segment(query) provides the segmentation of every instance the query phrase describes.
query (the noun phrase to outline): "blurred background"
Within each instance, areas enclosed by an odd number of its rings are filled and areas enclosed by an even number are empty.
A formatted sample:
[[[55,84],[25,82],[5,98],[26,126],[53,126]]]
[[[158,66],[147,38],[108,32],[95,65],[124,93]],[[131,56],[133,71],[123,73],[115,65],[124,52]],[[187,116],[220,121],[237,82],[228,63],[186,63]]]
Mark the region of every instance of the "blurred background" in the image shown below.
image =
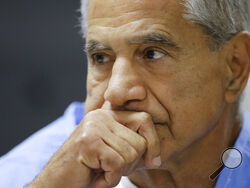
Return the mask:
[[[67,106],[74,101],[83,101],[85,98],[85,87],[86,67],[85,56],[83,50],[84,42],[79,34],[78,19],[80,15],[77,11],[80,6],[80,0],[75,0],[71,1],[67,0],[51,0],[47,1],[41,0],[0,0],[0,155],[2,155],[33,133],[57,118],[62,115]]]
[[[84,42],[79,33],[80,29],[78,19],[80,15],[77,11],[80,6],[80,0],[75,0],[71,1],[67,0],[52,0],[48,1],[40,0],[1,0],[0,3],[0,156],[22,141],[33,133],[57,118],[62,115],[66,107],[73,101],[85,101],[86,58],[83,51]],[[250,111],[250,83],[241,106]]]

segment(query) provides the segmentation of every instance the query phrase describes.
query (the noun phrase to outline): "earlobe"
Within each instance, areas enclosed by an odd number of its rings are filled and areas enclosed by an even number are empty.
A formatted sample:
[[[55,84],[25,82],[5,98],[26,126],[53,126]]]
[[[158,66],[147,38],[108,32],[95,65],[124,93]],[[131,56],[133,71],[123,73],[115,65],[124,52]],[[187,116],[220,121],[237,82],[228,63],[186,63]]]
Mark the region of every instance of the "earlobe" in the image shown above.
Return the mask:
[[[227,65],[229,69],[228,74],[228,82],[225,94],[225,100],[230,103],[232,103],[236,101],[240,96],[245,88],[246,85],[249,77],[250,67],[250,34],[245,32],[240,32],[242,33],[239,33],[231,39],[228,43],[229,47],[226,54],[227,58]]]

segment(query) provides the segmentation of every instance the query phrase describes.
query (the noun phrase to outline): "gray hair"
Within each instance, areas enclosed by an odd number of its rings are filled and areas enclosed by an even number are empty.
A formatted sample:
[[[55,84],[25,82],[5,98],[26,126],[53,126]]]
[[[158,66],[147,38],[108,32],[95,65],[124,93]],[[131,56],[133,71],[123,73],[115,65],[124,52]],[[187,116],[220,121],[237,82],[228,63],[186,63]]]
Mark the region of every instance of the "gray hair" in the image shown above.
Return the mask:
[[[189,0],[184,4],[186,9],[185,12],[184,17],[190,20],[194,23],[202,27],[205,33],[211,38],[215,48],[219,48],[225,43],[230,40],[233,36],[239,32],[244,31],[250,31],[250,0]]]
[[[89,0],[81,0],[81,6],[80,10],[81,14],[80,22],[81,26],[81,33],[84,38],[88,37],[87,36],[88,26],[88,10]]]
[[[213,48],[218,49],[226,42],[232,38],[236,33],[243,31],[250,31],[250,0],[187,0],[183,2],[185,9],[184,18],[188,19],[195,24],[201,26],[206,34],[210,37],[213,45]],[[86,37],[88,28],[87,15],[89,0],[81,0],[81,12],[82,16],[81,21],[82,33],[84,37]]]

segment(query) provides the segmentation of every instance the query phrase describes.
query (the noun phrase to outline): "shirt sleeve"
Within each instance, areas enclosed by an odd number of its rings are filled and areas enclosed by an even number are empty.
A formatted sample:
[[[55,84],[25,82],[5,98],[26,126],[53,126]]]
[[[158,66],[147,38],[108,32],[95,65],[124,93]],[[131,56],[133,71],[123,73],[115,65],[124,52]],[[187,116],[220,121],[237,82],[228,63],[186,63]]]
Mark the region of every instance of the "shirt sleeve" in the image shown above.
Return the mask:
[[[41,171],[56,151],[57,151],[70,135],[76,127],[72,111],[73,111],[73,106],[71,106],[62,117],[37,132],[28,138],[20,144],[14,148],[8,153],[0,158],[0,188],[19,188],[29,184]]]

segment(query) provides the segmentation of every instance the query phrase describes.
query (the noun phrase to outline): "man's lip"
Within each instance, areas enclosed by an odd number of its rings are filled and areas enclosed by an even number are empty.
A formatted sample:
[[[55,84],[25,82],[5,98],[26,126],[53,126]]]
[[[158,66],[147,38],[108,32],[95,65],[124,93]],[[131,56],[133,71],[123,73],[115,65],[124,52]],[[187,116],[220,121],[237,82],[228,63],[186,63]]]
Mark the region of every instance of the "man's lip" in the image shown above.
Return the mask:
[[[160,122],[156,122],[156,124],[154,121],[154,125],[157,126],[168,126],[168,123],[164,122],[165,123]]]

